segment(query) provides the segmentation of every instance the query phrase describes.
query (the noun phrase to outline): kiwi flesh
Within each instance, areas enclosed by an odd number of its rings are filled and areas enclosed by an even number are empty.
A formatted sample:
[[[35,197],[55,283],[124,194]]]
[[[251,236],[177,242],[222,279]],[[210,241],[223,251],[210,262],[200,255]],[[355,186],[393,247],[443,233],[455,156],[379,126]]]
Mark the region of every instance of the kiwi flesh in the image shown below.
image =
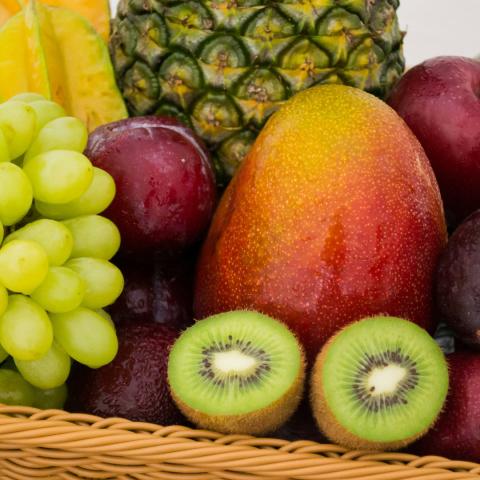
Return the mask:
[[[296,409],[302,397],[305,377],[305,363],[303,351],[298,341],[285,325],[265,315],[251,311],[235,311],[215,315],[200,321],[188,329],[177,339],[170,352],[168,368],[168,380],[173,399],[184,415],[199,427],[223,433],[261,435],[274,431],[287,421]]]
[[[395,450],[403,448],[426,433],[433,424],[441,411],[448,391],[448,368],[443,352],[427,332],[409,321],[393,317],[378,316],[359,321],[345,328],[327,342],[318,356],[313,369],[310,396],[313,413],[320,429],[330,441],[354,450]]]

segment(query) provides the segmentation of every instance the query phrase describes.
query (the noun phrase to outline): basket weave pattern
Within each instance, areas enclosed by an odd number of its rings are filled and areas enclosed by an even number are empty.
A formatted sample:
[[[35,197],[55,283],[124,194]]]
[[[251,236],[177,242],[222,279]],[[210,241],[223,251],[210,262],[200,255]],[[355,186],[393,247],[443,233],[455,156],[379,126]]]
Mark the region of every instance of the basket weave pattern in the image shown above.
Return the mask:
[[[480,479],[480,465],[468,462],[450,461],[440,457],[420,457],[404,453],[372,453],[346,450],[335,445],[324,445],[309,441],[289,441],[278,439],[265,439],[236,435],[223,436],[219,434],[176,426],[163,427],[145,423],[137,423],[117,418],[103,419],[89,415],[72,414],[57,410],[45,411],[31,408],[0,406],[0,479],[25,480],[44,478],[68,480],[89,479],[126,479],[207,480],[215,479],[236,480],[296,479],[301,480],[455,480]]]

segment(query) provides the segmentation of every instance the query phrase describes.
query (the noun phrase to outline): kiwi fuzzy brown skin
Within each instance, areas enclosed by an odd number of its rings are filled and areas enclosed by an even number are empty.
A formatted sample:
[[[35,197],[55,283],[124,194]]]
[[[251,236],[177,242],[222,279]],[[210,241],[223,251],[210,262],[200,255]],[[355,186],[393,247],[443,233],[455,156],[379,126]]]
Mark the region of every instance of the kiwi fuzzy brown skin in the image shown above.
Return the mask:
[[[219,415],[209,415],[197,410],[193,409],[181,401],[171,388],[170,391],[172,398],[183,415],[196,425],[201,428],[227,434],[264,435],[273,432],[282,426],[296,411],[303,397],[305,378],[305,358],[302,350],[302,364],[297,378],[290,388],[283,396],[273,403],[263,409],[240,415],[231,415],[227,416]]]
[[[310,403],[313,416],[322,434],[326,436],[329,440],[337,444],[352,450],[385,451],[393,451],[400,450],[406,447],[422,437],[433,427],[435,422],[427,428],[419,432],[415,435],[401,440],[392,442],[375,442],[356,436],[341,425],[334,416],[329,407],[326,399],[322,381],[323,367],[330,346],[335,340],[348,326],[337,332],[324,346],[317,357],[311,372],[310,385]]]

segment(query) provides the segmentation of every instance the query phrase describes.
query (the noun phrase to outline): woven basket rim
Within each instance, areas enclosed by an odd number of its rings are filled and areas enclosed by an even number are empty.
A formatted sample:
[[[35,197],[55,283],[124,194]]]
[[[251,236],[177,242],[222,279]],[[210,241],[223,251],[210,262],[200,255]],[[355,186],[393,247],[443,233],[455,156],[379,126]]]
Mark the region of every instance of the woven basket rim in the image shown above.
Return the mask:
[[[69,413],[61,410],[40,410],[36,408],[0,405],[0,478],[22,480],[35,478],[64,479],[96,478],[143,479],[157,478],[203,480],[222,478],[232,480],[296,479],[315,480],[369,479],[374,480],[466,480],[480,477],[480,464],[462,461],[454,461],[438,456],[420,457],[409,453],[350,451],[339,446],[304,440],[289,441],[277,438],[259,438],[246,435],[227,435],[175,425],[165,426],[131,421],[120,418],[102,418],[86,414]]]

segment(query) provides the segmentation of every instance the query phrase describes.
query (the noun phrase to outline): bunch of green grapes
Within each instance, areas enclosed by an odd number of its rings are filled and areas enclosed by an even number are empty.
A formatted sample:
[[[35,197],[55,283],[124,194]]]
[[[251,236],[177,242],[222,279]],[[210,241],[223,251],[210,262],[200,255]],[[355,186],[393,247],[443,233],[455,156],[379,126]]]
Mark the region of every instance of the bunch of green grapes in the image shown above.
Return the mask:
[[[120,248],[120,235],[116,225],[98,214],[107,208],[115,196],[115,183],[108,173],[93,166],[83,154],[88,138],[87,130],[80,120],[66,115],[62,107],[36,94],[21,94],[0,105],[0,403],[49,407],[62,407],[66,393],[65,382],[69,376],[72,360],[96,369],[112,361],[117,352],[118,344],[113,322],[103,308],[113,303],[121,293],[124,283],[121,271],[109,261]]]

